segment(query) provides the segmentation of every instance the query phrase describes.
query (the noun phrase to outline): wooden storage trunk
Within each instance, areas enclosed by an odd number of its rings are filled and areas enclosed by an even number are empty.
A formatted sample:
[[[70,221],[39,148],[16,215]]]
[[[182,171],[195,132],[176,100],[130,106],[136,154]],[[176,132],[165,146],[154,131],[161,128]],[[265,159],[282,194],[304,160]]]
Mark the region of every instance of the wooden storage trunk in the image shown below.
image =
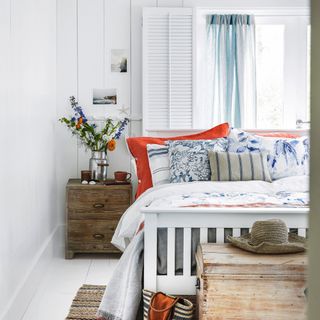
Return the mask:
[[[244,251],[229,244],[203,244],[198,246],[197,257],[197,275],[198,279],[197,300],[197,312],[200,319],[252,319],[256,320],[261,319],[279,320],[283,319],[298,320],[306,319],[306,299],[304,293],[306,286],[307,258],[305,253],[280,255],[260,255]]]

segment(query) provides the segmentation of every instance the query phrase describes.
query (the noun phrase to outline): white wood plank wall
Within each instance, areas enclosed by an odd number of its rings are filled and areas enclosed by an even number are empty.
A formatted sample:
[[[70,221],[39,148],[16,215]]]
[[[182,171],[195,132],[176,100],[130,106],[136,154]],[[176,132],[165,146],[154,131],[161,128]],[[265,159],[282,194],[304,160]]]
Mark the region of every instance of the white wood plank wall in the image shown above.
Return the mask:
[[[78,98],[80,103],[85,106],[85,110],[90,116],[117,115],[118,111],[114,107],[98,106],[92,106],[92,88],[117,88],[119,106],[125,105],[131,109],[131,114],[134,119],[126,133],[137,136],[141,134],[141,121],[142,105],[142,7],[229,7],[234,8],[239,6],[239,0],[97,0],[57,0],[57,113],[59,117],[70,113],[68,101],[69,96],[74,95]],[[59,198],[60,217],[62,220],[64,209],[64,188],[68,178],[79,176],[81,170],[87,168],[90,154],[85,152],[82,146],[78,146],[63,126],[58,124],[57,136],[59,149],[57,151]],[[112,176],[114,170],[130,170],[130,162],[123,138],[119,143],[117,150],[110,154],[110,160],[109,175]],[[246,7],[290,6],[303,7],[308,5],[308,0],[246,0],[241,2],[241,6]],[[112,73],[110,69],[111,49],[124,49],[128,51],[128,74]]]

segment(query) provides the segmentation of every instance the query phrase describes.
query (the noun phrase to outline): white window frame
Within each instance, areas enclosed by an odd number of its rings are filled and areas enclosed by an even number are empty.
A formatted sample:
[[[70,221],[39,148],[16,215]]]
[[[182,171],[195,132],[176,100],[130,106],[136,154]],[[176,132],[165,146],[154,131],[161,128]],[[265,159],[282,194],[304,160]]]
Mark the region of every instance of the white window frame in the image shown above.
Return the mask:
[[[308,109],[307,98],[308,94],[307,81],[307,30],[310,23],[310,8],[251,8],[232,9],[228,8],[221,8],[217,9],[209,8],[197,8],[195,14],[195,28],[197,28],[196,37],[197,42],[195,56],[195,61],[197,61],[195,68],[199,71],[194,82],[195,87],[195,96],[197,109],[195,113],[199,115],[205,114],[204,105],[201,100],[201,96],[198,91],[201,90],[201,81],[199,77],[201,70],[199,70],[201,56],[200,50],[204,49],[203,38],[199,37],[199,32],[203,32],[204,16],[215,14],[253,14],[255,17],[256,24],[280,24],[285,25],[284,64],[283,113],[283,129],[292,129],[296,128],[296,122],[298,119],[307,120]],[[208,120],[199,116],[196,122],[202,127],[209,127]],[[255,121],[255,128],[257,128],[257,121]],[[262,130],[268,128],[258,128]]]

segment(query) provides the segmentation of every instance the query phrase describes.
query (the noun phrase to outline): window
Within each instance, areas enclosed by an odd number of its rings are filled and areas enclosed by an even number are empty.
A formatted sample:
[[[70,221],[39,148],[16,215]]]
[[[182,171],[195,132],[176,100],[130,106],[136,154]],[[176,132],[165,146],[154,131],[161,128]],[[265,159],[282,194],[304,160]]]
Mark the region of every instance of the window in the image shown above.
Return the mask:
[[[256,73],[257,99],[256,124],[258,128],[277,128],[282,127],[284,111],[283,91],[284,71],[283,67],[284,63],[284,33],[285,29],[283,25],[256,25]]]
[[[309,84],[308,67],[310,57],[308,53],[308,31],[310,29],[308,16],[256,16],[256,51],[257,93],[256,128],[295,128],[298,118],[307,122],[310,108],[308,90]]]
[[[296,129],[296,122],[299,118],[303,121],[309,121],[310,116],[309,111],[309,80],[310,40],[307,40],[310,36],[309,14],[307,9],[288,10],[275,8],[274,10],[269,9],[261,10],[242,10],[230,12],[226,10],[215,11],[208,9],[199,9],[197,13],[197,25],[196,67],[197,71],[196,84],[196,102],[195,107],[202,127],[209,127],[212,123],[210,116],[210,112],[206,96],[207,79],[206,74],[206,60],[203,52],[207,41],[205,37],[206,32],[207,16],[216,13],[244,13],[251,12],[255,15],[256,33],[256,72],[257,102],[256,109],[251,111],[255,114],[255,123],[253,127],[263,129]],[[252,125],[244,119],[243,127],[250,128]],[[201,120],[199,114],[207,115]]]
[[[264,9],[244,9],[239,10],[199,8],[195,10],[190,8],[144,8],[143,17],[143,131],[151,132],[156,130],[181,129],[200,129],[212,127],[215,114],[212,105],[212,83],[209,70],[212,62],[208,60],[207,32],[208,20],[209,15],[216,13],[226,14],[251,12],[255,15],[256,35],[256,59],[257,103],[245,103],[246,112],[241,120],[243,128],[278,129],[295,129],[297,120],[308,121],[310,117],[309,108],[309,78],[310,68],[309,63],[310,39],[309,12],[307,8],[303,9],[288,9],[284,8]]]

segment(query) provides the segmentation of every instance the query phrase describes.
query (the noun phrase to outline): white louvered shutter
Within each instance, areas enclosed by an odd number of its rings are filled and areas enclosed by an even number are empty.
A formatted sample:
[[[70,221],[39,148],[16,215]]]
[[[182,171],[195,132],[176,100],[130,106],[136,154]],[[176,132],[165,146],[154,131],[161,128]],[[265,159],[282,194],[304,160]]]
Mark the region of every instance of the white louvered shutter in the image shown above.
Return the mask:
[[[143,123],[144,131],[152,130],[177,129],[189,129],[193,127],[193,13],[192,9],[186,8],[145,8],[143,12]]]

